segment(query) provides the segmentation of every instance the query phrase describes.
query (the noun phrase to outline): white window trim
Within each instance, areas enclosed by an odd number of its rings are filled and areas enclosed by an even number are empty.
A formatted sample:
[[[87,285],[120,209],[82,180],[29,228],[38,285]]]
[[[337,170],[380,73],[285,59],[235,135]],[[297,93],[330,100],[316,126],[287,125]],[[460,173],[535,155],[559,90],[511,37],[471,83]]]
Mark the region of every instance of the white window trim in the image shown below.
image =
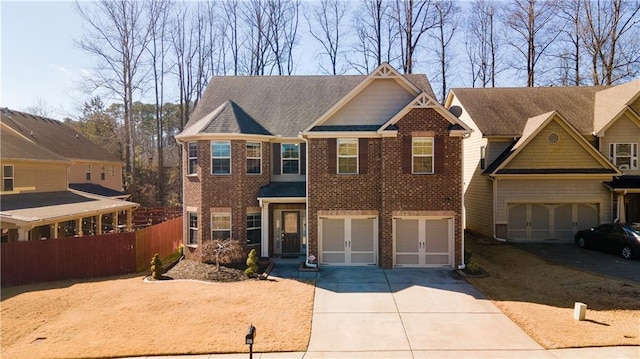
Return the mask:
[[[106,180],[106,170],[104,165],[102,166],[101,167],[101,174],[100,178],[102,181]]]
[[[246,141],[246,146],[250,144],[257,144],[258,146],[259,153],[259,157],[252,157],[248,155],[248,153],[247,152],[246,160],[250,160],[250,159],[254,160],[258,159],[260,164],[259,167],[259,172],[257,173],[250,173],[247,171],[248,176],[249,175],[261,175],[262,173],[262,144],[261,142],[253,141]],[[246,168],[245,171],[247,170]]]
[[[198,227],[191,227],[191,214],[195,214],[196,218],[196,225],[198,225],[198,212],[196,211],[188,211],[187,214],[187,225],[188,229],[187,236],[187,245],[189,246],[196,247],[197,245],[197,241]],[[195,241],[193,244],[191,241],[191,231],[194,230],[195,232]]]
[[[91,164],[87,164],[85,168],[85,180],[89,181],[92,180],[92,166]]]
[[[197,165],[198,155],[197,142],[188,142],[187,145],[187,169],[188,171],[187,176],[196,176],[197,174]],[[191,157],[191,145],[195,146],[196,153],[195,157]],[[193,169],[193,172],[189,171],[191,170],[190,165],[192,159],[195,159],[196,163],[196,164]]]
[[[300,168],[301,162],[300,157],[300,144],[298,143],[281,143],[280,160],[281,160],[280,166],[281,172],[280,170],[281,175],[299,175],[301,170]],[[298,147],[298,157],[296,158],[286,158],[285,160],[284,154],[284,146],[287,145],[293,145]],[[295,160],[298,161],[298,171],[295,173],[284,173],[284,160],[291,161]]]
[[[232,217],[231,213],[215,212],[211,214],[211,232],[210,239],[214,241],[213,234],[215,232],[229,232],[229,238],[224,238],[225,240],[228,239],[233,239],[232,230]],[[228,217],[229,219],[229,228],[227,229],[214,229],[214,224],[213,226],[214,218],[215,216],[222,217]]]
[[[628,142],[619,142],[617,143],[610,143],[609,152],[610,150],[610,158],[613,163],[619,168],[625,170],[638,170],[638,143]],[[617,159],[618,156],[616,150],[617,145],[631,145],[631,152],[628,157],[630,158],[630,168],[622,168],[618,166]]]
[[[434,137],[413,137],[412,140],[411,147],[412,155],[411,162],[412,170],[412,174],[434,174],[435,157],[434,154],[435,151],[434,144],[435,146]],[[429,155],[418,155],[414,153],[414,145],[416,140],[423,140],[427,139],[431,141],[432,151],[433,152]],[[431,171],[429,172],[416,172],[414,168],[414,159],[417,157],[431,157],[432,161],[431,162]]]
[[[2,167],[2,175],[3,179],[2,186],[2,191],[9,192],[13,192],[15,189],[15,168],[13,164],[4,164]],[[12,185],[12,189],[10,190],[6,190],[4,185],[4,181],[8,179],[11,179]],[[6,167],[11,167],[11,171],[12,175],[10,176],[6,176],[5,171],[6,173],[5,168],[8,168]]]
[[[358,139],[351,138],[347,139],[337,139],[336,144],[336,157],[337,155],[336,164],[336,170],[337,174],[351,175],[355,174],[359,174],[359,143]],[[356,172],[340,172],[340,158],[356,158]],[[355,142],[356,148],[356,155],[340,155],[340,146],[341,142],[344,143],[351,142]]]
[[[221,176],[227,176],[232,174],[231,152],[232,148],[231,147],[231,141],[211,141],[210,145],[211,151],[211,173],[212,175]],[[229,161],[229,172],[227,173],[214,173],[213,166],[214,159],[228,159]],[[224,157],[214,156],[213,151],[213,145],[216,143],[224,143],[228,144],[229,148],[229,155],[228,157]]]
[[[485,170],[487,168],[486,157],[486,146],[481,146],[480,149],[480,168],[481,170]]]
[[[109,170],[109,175],[110,177],[114,177],[115,173],[115,169],[114,165],[110,165]]]
[[[254,230],[259,229],[261,233],[262,231],[262,213],[260,212],[248,212],[247,215],[248,216],[246,217],[253,216],[260,216],[260,220],[257,227],[249,227],[248,223],[246,225],[246,230],[248,235],[249,230]],[[259,242],[257,243],[248,243],[246,244],[254,245],[258,245],[261,243]],[[248,221],[248,217],[247,219],[247,223]],[[263,235],[259,236],[262,237],[262,236]]]

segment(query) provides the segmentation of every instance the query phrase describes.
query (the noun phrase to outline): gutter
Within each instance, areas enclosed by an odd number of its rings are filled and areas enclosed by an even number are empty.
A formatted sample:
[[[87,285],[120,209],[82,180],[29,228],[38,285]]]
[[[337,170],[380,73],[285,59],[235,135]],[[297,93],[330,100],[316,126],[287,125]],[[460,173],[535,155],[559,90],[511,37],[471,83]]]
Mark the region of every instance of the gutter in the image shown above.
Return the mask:
[[[306,146],[306,161],[305,165],[306,167],[305,171],[306,175],[305,188],[305,200],[306,208],[305,212],[306,222],[306,232],[307,241],[305,257],[304,265],[313,268],[317,268],[318,265],[314,263],[309,263],[309,241],[310,237],[309,228],[310,224],[309,219],[309,164],[309,144],[308,139],[305,138],[302,132],[299,131],[298,138],[305,142]]]

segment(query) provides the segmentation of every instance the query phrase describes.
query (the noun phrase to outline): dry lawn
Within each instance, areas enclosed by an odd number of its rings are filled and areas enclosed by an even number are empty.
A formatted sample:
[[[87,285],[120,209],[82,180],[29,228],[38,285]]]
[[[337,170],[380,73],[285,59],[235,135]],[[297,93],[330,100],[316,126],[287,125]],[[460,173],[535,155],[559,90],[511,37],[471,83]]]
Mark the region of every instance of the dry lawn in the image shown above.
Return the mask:
[[[626,345],[640,345],[640,283],[618,280],[547,262],[529,253],[505,244],[484,244],[468,239],[466,244],[473,252],[472,260],[489,273],[489,277],[468,280],[535,340],[547,349],[556,348]],[[582,302],[588,305],[585,321],[574,321],[573,316],[574,302]]]
[[[1,357],[5,359],[20,358],[87,358],[125,356],[240,352],[249,352],[243,340],[248,327],[252,323],[257,329],[255,352],[289,351],[306,351],[310,336],[314,289],[313,283],[282,279],[262,281],[253,280],[229,283],[206,283],[191,281],[168,281],[144,282],[141,276],[98,279],[86,282],[66,281],[2,288],[1,317]]]

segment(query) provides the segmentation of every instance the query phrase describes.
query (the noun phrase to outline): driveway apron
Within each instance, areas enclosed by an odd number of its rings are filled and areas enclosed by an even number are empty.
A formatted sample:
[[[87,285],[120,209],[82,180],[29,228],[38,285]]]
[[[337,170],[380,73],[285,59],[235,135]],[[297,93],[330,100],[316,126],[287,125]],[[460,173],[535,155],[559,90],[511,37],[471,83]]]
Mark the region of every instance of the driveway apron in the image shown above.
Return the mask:
[[[311,338],[305,358],[437,358],[469,356],[486,358],[501,357],[554,358],[534,341],[473,287],[449,269],[404,269],[384,270],[372,267],[323,267],[317,276]]]

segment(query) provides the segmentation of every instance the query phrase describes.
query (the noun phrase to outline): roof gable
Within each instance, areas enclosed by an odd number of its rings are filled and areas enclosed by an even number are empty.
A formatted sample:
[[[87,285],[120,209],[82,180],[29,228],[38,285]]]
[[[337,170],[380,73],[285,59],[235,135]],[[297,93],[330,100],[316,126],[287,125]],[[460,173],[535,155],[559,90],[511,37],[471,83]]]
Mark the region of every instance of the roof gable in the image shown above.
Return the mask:
[[[594,122],[594,132],[598,136],[603,136],[607,128],[621,117],[624,112],[629,111],[634,112],[633,108],[635,104],[640,98],[640,79],[599,91],[595,95]]]
[[[585,173],[620,173],[617,169],[598,151],[561,115],[556,110],[548,113],[528,119],[522,137],[517,141],[498,159],[499,163],[491,165],[491,174],[534,174]]]

